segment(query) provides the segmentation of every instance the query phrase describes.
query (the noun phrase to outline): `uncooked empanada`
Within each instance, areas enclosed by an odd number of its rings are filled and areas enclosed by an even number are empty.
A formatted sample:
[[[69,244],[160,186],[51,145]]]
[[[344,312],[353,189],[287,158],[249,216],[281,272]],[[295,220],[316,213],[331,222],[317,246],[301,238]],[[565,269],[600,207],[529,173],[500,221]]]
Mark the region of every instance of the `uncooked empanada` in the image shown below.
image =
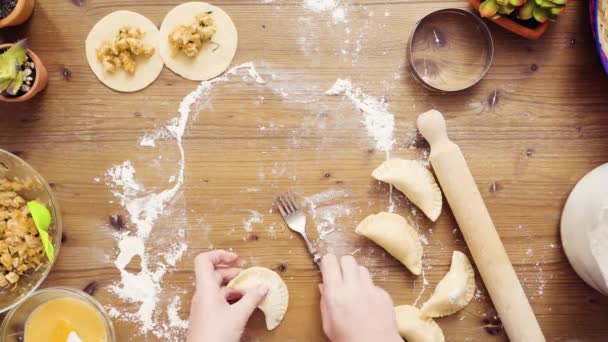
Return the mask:
[[[371,215],[367,217],[359,224],[355,230],[357,234],[367,237],[382,247],[393,256],[406,266],[410,271],[416,275],[421,274],[423,248],[418,234],[414,228],[410,226],[404,217],[396,214],[384,212],[375,215]]]
[[[269,290],[264,300],[257,307],[264,312],[267,329],[272,330],[277,327],[284,317],[288,307],[289,296],[287,286],[280,276],[275,272],[267,268],[261,267],[252,267],[243,271],[231,281],[229,282],[227,286],[240,292],[245,292],[250,289],[254,289],[262,285],[266,286]]]
[[[399,334],[409,342],[444,342],[445,338],[440,327],[432,318],[422,317],[421,312],[418,308],[408,305],[403,305],[395,307],[396,318]]]
[[[433,294],[423,305],[421,309],[423,315],[429,317],[441,317],[452,314],[464,308],[470,302],[474,295],[475,287],[474,270],[467,257],[462,253],[458,251],[454,251],[450,268],[448,272],[444,277],[437,285]]]
[[[384,162],[372,172],[372,177],[378,180],[392,184],[399,190],[404,193],[407,198],[422,210],[429,219],[435,222],[441,213],[442,205],[442,193],[431,172],[417,161],[392,158]]]

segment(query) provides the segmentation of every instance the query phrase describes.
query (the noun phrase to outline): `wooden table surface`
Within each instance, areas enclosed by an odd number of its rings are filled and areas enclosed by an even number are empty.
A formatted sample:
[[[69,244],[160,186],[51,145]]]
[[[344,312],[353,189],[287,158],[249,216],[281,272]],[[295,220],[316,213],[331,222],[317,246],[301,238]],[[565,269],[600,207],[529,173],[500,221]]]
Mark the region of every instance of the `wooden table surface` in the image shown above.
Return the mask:
[[[385,97],[395,118],[395,147],[390,155],[421,160],[427,151],[410,145],[416,133],[415,121],[419,113],[434,107],[446,114],[451,138],[461,146],[543,331],[550,341],[601,341],[608,332],[608,300],[583,283],[568,264],[559,239],[559,220],[564,201],[579,178],[608,159],[608,79],[601,69],[590,32],[586,1],[574,1],[540,41],[525,41],[489,23],[495,42],[495,58],[490,71],[479,85],[457,94],[432,93],[418,84],[409,73],[405,60],[406,41],[415,22],[428,12],[445,7],[467,8],[466,1],[342,1],[346,22],[328,12],[316,13],[302,6],[303,1],[224,0],[216,2],[230,14],[239,30],[239,45],[234,65],[252,60],[268,83],[264,85],[242,80],[241,74],[214,88],[199,113],[191,117],[183,140],[186,154],[185,183],[167,213],[155,225],[146,247],[151,257],[167,248],[165,237],[184,227],[189,250],[163,279],[158,323],[166,322],[165,307],[176,294],[182,298],[181,318],[187,318],[193,283],[193,256],[212,247],[234,249],[248,264],[278,269],[290,289],[290,304],[285,320],[274,332],[265,332],[262,313],[256,313],[248,327],[245,339],[267,341],[323,341],[318,305],[320,276],[299,239],[284,226],[277,212],[271,212],[274,195],[290,188],[305,198],[326,191],[343,191],[345,196],[320,205],[336,205],[348,209],[335,219],[336,231],[318,242],[320,249],[340,254],[353,253],[358,260],[370,268],[378,285],[388,290],[396,304],[422,303],[447,271],[453,249],[468,252],[447,204],[436,224],[412,212],[412,206],[396,193],[397,211],[407,217],[427,240],[423,260],[428,285],[423,293],[423,277],[415,277],[373,243],[354,234],[354,226],[367,215],[388,209],[388,187],[377,184],[368,174],[386,158],[365,131],[361,114],[347,99],[322,95],[339,78],[348,78],[366,94]],[[59,260],[44,285],[83,288],[94,280],[100,284],[95,296],[103,304],[132,313],[138,306],[122,302],[107,289],[121,278],[113,263],[118,248],[107,217],[118,214],[129,217],[104,180],[105,171],[127,160],[133,161],[139,181],[154,192],[170,187],[166,180],[177,172],[179,157],[175,141],[170,139],[153,148],[138,146],[138,139],[177,116],[178,104],[198,83],[181,79],[166,68],[152,86],[136,94],[117,94],[101,84],[90,71],[85,58],[84,40],[90,28],[103,16],[119,8],[137,11],[159,25],[165,13],[179,1],[48,0],[37,2],[33,18],[22,27],[0,31],[2,44],[25,36],[50,71],[48,89],[27,104],[0,104],[0,148],[16,153],[37,168],[53,186],[61,206],[65,233]],[[508,339],[493,315],[493,306],[478,277],[479,293],[465,310],[438,321],[449,341],[503,341]],[[153,334],[137,335],[139,325],[116,320],[118,340],[157,340]],[[263,222],[254,224],[252,234],[243,230],[243,222],[250,216],[246,209],[261,212]],[[137,264],[133,261],[128,270],[137,272]],[[309,215],[309,231],[315,232]]]

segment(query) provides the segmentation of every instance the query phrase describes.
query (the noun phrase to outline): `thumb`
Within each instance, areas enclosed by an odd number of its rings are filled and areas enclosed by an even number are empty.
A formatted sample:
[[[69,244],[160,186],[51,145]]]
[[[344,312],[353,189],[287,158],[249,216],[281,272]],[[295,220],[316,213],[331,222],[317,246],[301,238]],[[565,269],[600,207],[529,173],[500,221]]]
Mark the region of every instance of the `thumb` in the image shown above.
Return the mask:
[[[263,285],[253,288],[249,289],[238,302],[233,305],[234,309],[236,309],[237,314],[242,317],[245,321],[249,318],[258,305],[263,301],[266,296],[268,292],[268,288]]]

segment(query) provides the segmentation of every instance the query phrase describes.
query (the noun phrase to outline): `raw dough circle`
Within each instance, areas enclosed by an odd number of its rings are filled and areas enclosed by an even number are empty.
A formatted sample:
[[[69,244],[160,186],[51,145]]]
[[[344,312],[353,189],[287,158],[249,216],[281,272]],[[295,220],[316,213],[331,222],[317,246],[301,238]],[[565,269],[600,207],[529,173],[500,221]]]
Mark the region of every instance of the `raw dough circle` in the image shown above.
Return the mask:
[[[212,79],[223,73],[230,65],[236,53],[238,40],[238,34],[235,26],[229,15],[220,8],[204,2],[188,2],[175,7],[167,14],[161,25],[160,32],[160,54],[166,66],[178,75],[190,80],[200,81]],[[218,46],[206,42],[199,53],[193,57],[189,57],[180,52],[175,54],[168,40],[168,36],[175,27],[182,24],[191,24],[197,14],[212,11],[211,15],[218,31],[212,36],[212,41],[218,43],[220,47],[215,51],[211,51]]]
[[[100,81],[110,88],[122,92],[134,92],[145,88],[157,79],[163,67],[163,62],[160,56],[158,45],[159,37],[159,33],[158,29],[152,21],[140,14],[134,12],[121,10],[109,14],[103,18],[92,28],[87,37],[86,42],[86,55],[90,68]],[[155,52],[151,57],[138,56],[136,60],[137,66],[133,76],[121,68],[113,72],[105,72],[96,55],[96,50],[104,40],[113,38],[119,29],[126,25],[135,27],[139,27],[146,33],[142,40],[145,44],[149,44],[155,47]]]
[[[570,263],[578,275],[589,285],[604,295],[608,295],[608,279],[606,279],[598,262],[598,258],[608,249],[607,245],[603,246],[593,243],[600,235],[600,230],[607,230],[605,221],[608,216],[608,162],[596,168],[583,177],[576,185],[570,194],[563,210],[561,221],[561,240],[566,255]],[[608,271],[608,265],[603,265],[604,272]]]

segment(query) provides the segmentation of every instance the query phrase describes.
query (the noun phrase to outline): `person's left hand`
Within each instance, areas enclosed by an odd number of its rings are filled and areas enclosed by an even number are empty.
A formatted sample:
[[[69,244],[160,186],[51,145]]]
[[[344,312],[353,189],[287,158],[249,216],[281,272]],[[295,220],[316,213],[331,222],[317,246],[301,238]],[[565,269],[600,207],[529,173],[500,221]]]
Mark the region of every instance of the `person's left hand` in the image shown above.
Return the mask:
[[[196,290],[192,300],[188,335],[187,342],[239,342],[248,320],[255,309],[268,293],[268,288],[261,288],[253,289],[242,295],[238,292],[225,286],[228,282],[239,274],[241,270],[238,266],[238,258],[236,254],[221,250],[215,250],[210,252],[199,254],[195,259]],[[235,303],[230,305],[229,301],[240,299]]]

